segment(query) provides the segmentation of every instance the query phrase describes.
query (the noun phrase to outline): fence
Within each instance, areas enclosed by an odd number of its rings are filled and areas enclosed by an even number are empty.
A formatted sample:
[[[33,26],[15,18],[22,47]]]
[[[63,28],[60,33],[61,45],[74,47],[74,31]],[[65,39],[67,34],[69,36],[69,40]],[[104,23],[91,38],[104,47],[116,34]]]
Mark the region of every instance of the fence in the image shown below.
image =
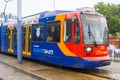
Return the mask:
[[[109,41],[110,43],[111,44],[115,46],[116,48],[120,49],[120,38],[116,37],[110,37]],[[112,59],[113,60],[120,61],[120,51],[118,52],[112,52],[110,55]]]

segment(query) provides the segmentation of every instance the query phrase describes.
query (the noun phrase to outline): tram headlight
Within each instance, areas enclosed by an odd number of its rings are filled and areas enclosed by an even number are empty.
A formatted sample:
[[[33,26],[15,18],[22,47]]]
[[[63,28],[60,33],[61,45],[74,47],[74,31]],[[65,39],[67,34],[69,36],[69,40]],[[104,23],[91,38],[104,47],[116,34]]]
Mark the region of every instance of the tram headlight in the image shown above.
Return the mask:
[[[91,47],[86,47],[84,48],[85,52],[92,52],[93,50],[93,48]]]

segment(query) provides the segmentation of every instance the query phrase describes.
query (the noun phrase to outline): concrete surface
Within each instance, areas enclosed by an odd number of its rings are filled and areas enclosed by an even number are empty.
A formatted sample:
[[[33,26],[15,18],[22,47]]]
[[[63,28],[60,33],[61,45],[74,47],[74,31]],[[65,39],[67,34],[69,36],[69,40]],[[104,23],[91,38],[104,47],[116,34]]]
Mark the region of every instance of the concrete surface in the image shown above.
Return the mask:
[[[15,78],[17,79],[12,79],[13,80],[33,80],[37,78],[29,76],[27,77],[28,74],[32,74],[32,75],[37,76],[43,79],[50,80],[108,80],[112,79],[119,80],[120,78],[119,73],[120,75],[120,70],[119,65],[120,67],[120,62],[112,62],[112,64],[110,66],[98,68],[95,69],[85,70],[78,69],[76,70],[64,68],[62,68],[58,66],[47,65],[43,63],[30,60],[26,59],[23,59],[23,61],[20,65],[17,61],[17,58],[9,55],[0,54],[0,63],[4,63],[5,64],[9,66],[14,68],[18,68],[18,69],[23,71],[27,73],[27,74],[23,74],[20,72],[19,74],[19,71],[17,72],[18,74],[12,74],[15,76],[19,76]],[[9,71],[8,69],[4,69],[3,71],[7,73],[3,73],[6,74],[2,76],[1,77],[7,80],[11,80],[11,79],[7,79],[5,78],[11,75],[6,75]],[[26,77],[26,79],[21,79],[21,77],[23,78],[22,76],[27,76]],[[0,67],[0,69],[3,69],[3,67]],[[0,74],[2,74],[1,71]],[[0,65],[3,66],[2,64]],[[19,75],[23,75],[21,76]],[[39,80],[38,78],[37,80]],[[30,78],[32,79],[29,79]]]

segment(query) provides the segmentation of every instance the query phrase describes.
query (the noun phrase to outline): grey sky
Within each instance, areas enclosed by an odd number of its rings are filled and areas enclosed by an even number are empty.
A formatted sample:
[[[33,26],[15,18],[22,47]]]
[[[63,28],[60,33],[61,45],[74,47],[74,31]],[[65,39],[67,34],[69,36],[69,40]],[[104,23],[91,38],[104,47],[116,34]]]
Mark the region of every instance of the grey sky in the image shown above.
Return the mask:
[[[55,9],[58,10],[75,10],[76,8],[87,7],[93,7],[96,3],[100,2],[109,3],[120,4],[120,0],[55,0]],[[31,14],[42,12],[45,11],[50,11],[54,10],[53,4],[54,0],[22,0],[22,16],[32,15]],[[17,1],[18,0],[13,0],[9,2],[7,6],[6,12],[9,13],[17,14],[16,13],[16,9],[17,3],[16,5]],[[0,12],[3,12],[4,7],[5,3],[4,0],[0,0]]]

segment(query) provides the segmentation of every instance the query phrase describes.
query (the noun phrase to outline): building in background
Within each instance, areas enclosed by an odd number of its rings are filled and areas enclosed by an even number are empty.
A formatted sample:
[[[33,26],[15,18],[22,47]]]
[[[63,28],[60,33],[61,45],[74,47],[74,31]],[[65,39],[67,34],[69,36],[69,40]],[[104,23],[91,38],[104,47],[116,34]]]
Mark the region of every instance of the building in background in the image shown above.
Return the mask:
[[[6,12],[5,16],[6,14],[6,18],[8,22],[14,22],[12,21],[16,22],[17,20],[17,16],[10,13],[8,15]],[[3,12],[0,12],[0,25],[3,23],[5,23],[4,15]]]

